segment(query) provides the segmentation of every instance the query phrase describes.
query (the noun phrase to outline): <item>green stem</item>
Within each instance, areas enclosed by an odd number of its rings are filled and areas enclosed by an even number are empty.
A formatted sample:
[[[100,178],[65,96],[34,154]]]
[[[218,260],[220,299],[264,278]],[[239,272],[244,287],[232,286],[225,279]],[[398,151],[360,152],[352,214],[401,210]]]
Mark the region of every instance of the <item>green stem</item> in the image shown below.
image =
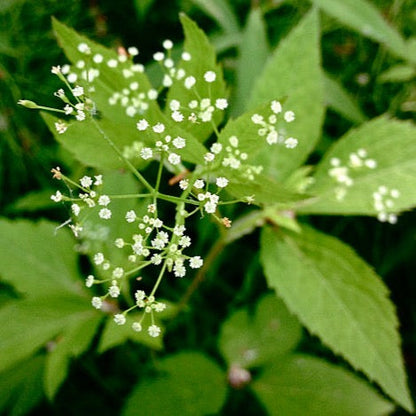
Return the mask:
[[[161,282],[165,271],[167,266],[166,261],[165,261],[160,272],[157,280],[150,295],[148,296],[154,296],[155,292],[156,294],[157,289]]]

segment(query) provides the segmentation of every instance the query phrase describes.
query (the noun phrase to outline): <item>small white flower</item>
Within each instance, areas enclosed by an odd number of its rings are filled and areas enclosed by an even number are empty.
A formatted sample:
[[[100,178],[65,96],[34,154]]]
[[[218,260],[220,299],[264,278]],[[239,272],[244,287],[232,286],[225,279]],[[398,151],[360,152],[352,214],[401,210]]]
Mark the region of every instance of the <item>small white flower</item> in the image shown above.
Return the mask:
[[[172,100],[171,100],[169,104],[169,108],[173,111],[176,111],[180,109],[180,102],[178,100],[174,99]]]
[[[295,115],[293,111],[286,111],[284,114],[284,118],[287,123],[291,122],[295,120]]]
[[[62,121],[57,121],[59,122],[55,122],[55,127],[58,133],[58,134],[62,134],[66,131],[68,127],[66,123]]]
[[[86,279],[85,284],[87,288],[92,287],[92,286],[94,283],[94,277],[93,275],[89,275]]]
[[[186,78],[185,79],[184,84],[185,88],[190,89],[195,85],[196,81],[195,77],[191,76],[190,76]]]
[[[186,230],[185,226],[183,225],[176,225],[174,228],[173,233],[174,235],[179,236],[179,237],[183,235]]]
[[[162,43],[164,49],[168,50],[172,49],[173,45],[173,42],[171,40],[167,39],[163,41],[163,45]]]
[[[223,110],[227,108],[228,107],[228,103],[227,99],[223,98],[218,98],[215,103],[215,105],[218,109]]]
[[[163,86],[168,88],[168,87],[172,86],[173,82],[172,78],[167,74],[165,74],[163,78],[162,83]]]
[[[155,213],[156,211],[156,205],[154,204],[149,204],[147,207],[147,211],[150,213]]]
[[[331,166],[338,167],[340,166],[341,162],[342,161],[338,158],[334,157],[335,158],[331,158],[330,161]]]
[[[74,83],[76,82],[78,78],[77,74],[73,73],[69,73],[71,74],[68,74],[67,79],[69,83]]]
[[[215,81],[216,77],[216,76],[215,72],[211,71],[206,71],[204,75],[204,78],[206,82],[211,83]]]
[[[188,107],[191,109],[193,109],[197,108],[198,104],[198,101],[196,100],[192,100],[188,103]]]
[[[100,297],[93,297],[91,303],[93,307],[97,309],[101,309],[102,305],[102,301]]]
[[[162,52],[157,52],[153,55],[153,59],[158,62],[164,61],[163,60],[165,56],[166,55]]]
[[[366,161],[364,162],[367,167],[371,169],[375,169],[377,166],[377,162],[373,159],[366,159],[368,160],[364,160]]]
[[[290,137],[287,139],[286,139],[284,143],[285,143],[286,148],[287,148],[291,149],[294,148],[298,145],[298,140],[294,138]]]
[[[184,120],[184,116],[181,112],[177,111],[175,111],[171,114],[171,117],[174,121],[178,122],[182,122]]]
[[[252,115],[251,119],[254,124],[262,124],[263,126],[263,116],[262,116],[258,114],[253,114],[255,115]]]
[[[266,138],[266,140],[269,145],[276,144],[278,140],[278,133],[274,130],[269,132]]]
[[[85,120],[86,116],[84,111],[77,111],[76,118],[79,121],[81,121]]]
[[[71,209],[74,216],[78,216],[80,212],[81,209],[79,205],[75,203],[71,205]]]
[[[392,197],[397,199],[400,196],[400,192],[396,189],[392,189],[390,192],[390,194]]]
[[[93,61],[98,64],[103,62],[103,56],[100,54],[95,54],[93,58]]]
[[[94,255],[93,260],[96,265],[101,265],[105,260],[103,253],[99,252]]]
[[[83,87],[79,86],[77,86],[73,88],[72,92],[75,97],[81,96],[84,95],[84,91]]]
[[[203,261],[201,257],[199,256],[195,256],[189,259],[189,264],[191,268],[195,269],[199,268],[203,265]]]
[[[104,208],[99,211],[99,217],[103,219],[107,220],[111,218],[112,214],[111,210],[107,209],[109,208]]]
[[[154,310],[157,312],[161,312],[165,310],[166,308],[166,304],[161,302],[156,302],[158,303],[154,303]]]
[[[190,61],[191,59],[191,54],[185,51],[184,51],[181,56],[184,61]]]
[[[179,182],[179,186],[182,190],[186,190],[189,184],[189,180],[185,179],[184,179]]]
[[[186,248],[190,246],[191,244],[191,238],[188,236],[183,235],[179,240],[178,244],[184,248]]]
[[[204,155],[204,159],[207,163],[212,162],[215,158],[215,154],[210,152],[209,152]]]
[[[139,51],[137,47],[131,46],[132,47],[128,47],[127,51],[129,54],[129,55],[133,56],[137,56],[139,53]]]
[[[116,298],[120,295],[120,288],[118,286],[114,285],[113,285],[109,288],[108,292],[111,297]]]
[[[216,185],[221,188],[225,188],[228,184],[229,183],[228,179],[227,179],[224,177],[218,177],[216,180]]]
[[[174,153],[170,153],[168,157],[168,161],[173,165],[177,165],[181,162],[181,158],[178,154]]]
[[[115,314],[114,317],[114,322],[118,325],[124,325],[126,323],[126,319],[124,315],[122,314]]]
[[[50,199],[54,201],[54,202],[58,202],[62,201],[63,197],[62,193],[59,191],[55,191],[57,192],[53,195],[51,195]]]
[[[108,67],[112,68],[116,68],[118,64],[118,61],[115,59],[110,59],[107,63]]]
[[[165,129],[165,125],[164,124],[159,122],[160,123],[158,123],[152,127],[153,131],[156,133],[163,133]]]
[[[98,204],[102,206],[106,206],[111,202],[110,198],[106,195],[101,195],[98,200]]]
[[[180,149],[184,148],[186,145],[186,140],[183,138],[179,136],[174,139],[173,139],[172,143],[175,148]]]
[[[138,130],[141,131],[143,131],[147,129],[149,125],[149,124],[146,119],[141,119],[136,125]]]
[[[122,239],[124,238],[117,238],[114,243],[117,248],[123,248],[125,244],[124,240]]]
[[[72,106],[71,108],[71,106],[67,104],[64,108],[65,113],[66,115],[70,115],[74,110]]]
[[[217,142],[215,143],[213,143],[210,149],[212,153],[217,154],[219,154],[222,150],[222,144]]]
[[[207,213],[215,213],[217,205],[211,201],[209,201],[204,204],[204,208]]]
[[[278,114],[282,112],[282,107],[280,102],[275,100],[271,102],[271,111],[272,109],[273,113]]]
[[[203,180],[199,179],[195,181],[194,186],[195,188],[200,189],[204,188],[205,184]]]
[[[159,254],[153,254],[153,255],[150,260],[152,264],[157,265],[161,264],[162,260],[162,256]]]
[[[239,141],[237,137],[235,136],[231,136],[229,139],[229,143],[234,147],[238,147]]]
[[[90,54],[91,52],[90,47],[85,43],[79,43],[77,47],[78,51],[85,54]]]
[[[150,327],[149,325],[148,331],[149,335],[153,337],[158,337],[160,335],[161,331],[160,327],[159,327],[156,325],[151,325]]]
[[[126,109],[126,115],[130,116],[128,117],[133,117],[136,113],[136,108],[133,106],[128,106]]]
[[[112,275],[114,278],[119,279],[122,277],[123,277],[124,273],[124,269],[122,267],[118,267],[113,270]]]
[[[141,332],[142,331],[142,327],[140,323],[138,322],[134,322],[132,325],[132,329],[137,332]]]
[[[149,159],[153,157],[153,152],[151,148],[146,147],[142,149],[140,153],[141,157],[145,160]]]
[[[58,66],[52,66],[51,73],[56,75],[61,73],[61,68],[58,64]]]
[[[85,188],[89,188],[93,183],[92,178],[88,176],[85,176],[81,178],[80,181],[81,186]]]
[[[128,223],[131,223],[135,221],[137,217],[135,211],[131,210],[126,213],[125,218]]]

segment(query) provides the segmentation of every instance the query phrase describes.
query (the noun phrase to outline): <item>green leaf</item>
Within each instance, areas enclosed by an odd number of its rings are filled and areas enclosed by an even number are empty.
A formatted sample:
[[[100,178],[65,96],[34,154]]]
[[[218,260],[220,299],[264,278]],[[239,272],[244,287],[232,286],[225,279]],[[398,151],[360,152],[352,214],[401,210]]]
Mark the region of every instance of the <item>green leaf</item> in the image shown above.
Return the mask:
[[[378,81],[383,83],[390,82],[404,82],[411,81],[416,75],[416,70],[414,66],[401,64],[398,64],[391,67],[379,75]]]
[[[95,334],[102,319],[103,318],[92,310],[90,316],[85,316],[82,320],[73,322],[67,329],[56,341],[56,345],[52,345],[52,351],[49,352],[47,358],[44,379],[44,386],[47,397],[52,400],[67,375],[71,358],[76,357],[83,353],[89,346]]]
[[[77,255],[73,249],[74,240],[67,229],[56,229],[56,224],[44,221],[37,223],[24,220],[12,221],[1,219],[0,224],[0,232],[5,238],[0,239],[0,272],[3,279],[11,284],[20,292],[29,297],[42,296],[46,293],[64,291],[81,294],[83,290],[78,280]]]
[[[283,303],[274,294],[268,294],[258,303],[254,317],[248,308],[236,311],[223,323],[219,340],[219,349],[230,367],[236,365],[246,368],[250,368],[263,365],[270,362],[275,357],[285,354],[294,348],[301,338],[302,329],[297,319],[289,313]]]
[[[324,82],[325,96],[328,106],[348,120],[359,125],[367,119],[354,99],[348,93],[339,82],[326,73],[323,78]]]
[[[191,0],[192,2],[208,15],[215,20],[221,29],[227,34],[231,33],[235,33],[239,32],[239,25],[236,17],[228,1],[226,0]]]
[[[305,408],[308,416],[379,416],[388,414],[394,409],[393,405],[384,399],[364,381],[343,369],[329,364],[323,360],[298,354],[294,354],[283,359],[274,361],[271,365],[267,366],[256,381],[252,384],[252,388],[266,408],[270,415],[280,415],[301,416],[305,415]]]
[[[317,196],[316,200],[310,200],[310,203],[299,209],[300,213],[377,215],[379,211],[376,209],[374,193],[379,193],[379,186],[385,186],[388,192],[382,201],[391,200],[392,207],[385,209],[389,212],[398,212],[414,207],[416,203],[416,195],[414,188],[416,177],[416,129],[413,123],[389,119],[384,116],[372,120],[349,132],[332,146],[318,166],[314,178],[314,184],[308,188],[308,192]],[[337,182],[329,173],[332,158],[339,158],[342,166],[348,167],[349,175],[353,181],[353,185],[348,187]],[[367,159],[373,159],[377,164],[376,168],[372,169],[365,167],[353,168],[349,166],[351,152],[356,154],[359,149],[364,149],[367,153]],[[387,194],[393,189],[397,189],[401,195],[397,198],[393,198]],[[340,190],[346,193],[344,197],[339,194]]]
[[[269,54],[269,50],[266,25],[260,8],[253,8],[250,12],[247,18],[246,25],[244,29],[239,47],[239,56],[236,73],[237,77],[237,84],[233,106],[233,115],[240,115],[246,108],[248,99],[250,96],[255,81],[262,70]]]
[[[372,380],[378,383],[389,396],[409,411],[413,406],[407,389],[405,372],[401,355],[397,319],[393,305],[388,297],[388,291],[381,280],[366,263],[357,256],[351,248],[336,239],[309,228],[304,227],[301,234],[277,232],[270,228],[265,229],[261,238],[261,259],[268,284],[282,297],[288,307],[312,333],[317,335],[335,352],[347,359],[356,369],[361,370]]]
[[[51,189],[44,189],[46,190],[30,192],[16,200],[9,208],[10,211],[15,212],[34,212],[42,210],[50,209],[56,207],[56,203],[50,199],[50,196],[56,191]]]
[[[319,34],[319,21],[317,11],[313,9],[285,39],[281,41],[274,53],[269,59],[254,88],[249,108],[253,108],[267,100],[287,98],[284,104],[285,110],[294,110],[297,119],[290,125],[291,134],[299,140],[299,145],[292,151],[282,152],[281,148],[277,147],[272,148],[264,147],[257,160],[265,167],[265,172],[279,179],[286,178],[291,172],[302,164],[313,149],[320,135],[324,112],[322,77],[320,65]]]
[[[1,330],[0,345],[0,371],[1,371],[28,357],[40,348],[45,346],[58,335],[64,333],[67,328],[97,312],[93,310],[88,300],[68,293],[55,293],[50,296],[38,297],[20,301],[10,302],[0,310],[0,326]]]
[[[102,353],[108,350],[124,343],[130,340],[144,345],[155,350],[161,350],[163,346],[162,343],[162,336],[157,337],[155,338],[150,336],[147,331],[148,326],[152,324],[146,321],[142,324],[143,328],[142,332],[137,332],[132,329],[133,322],[139,322],[142,316],[141,314],[133,313],[129,313],[126,317],[126,324],[121,326],[117,325],[112,319],[108,319],[105,325],[104,330],[101,336],[97,352]],[[159,322],[156,322],[157,326],[161,326]]]
[[[2,394],[0,396],[0,411],[4,411],[8,416],[19,416],[28,414],[29,410],[36,406],[40,402],[43,397],[43,392],[41,380],[43,374],[45,361],[44,356],[37,356],[8,369],[0,374],[0,390]]]
[[[191,55],[191,60],[181,62],[178,67],[185,70],[187,76],[194,76],[196,80],[195,86],[190,90],[186,89],[184,85],[184,80],[175,80],[172,86],[169,90],[167,98],[167,104],[173,99],[180,101],[182,107],[188,107],[188,102],[201,98],[210,98],[213,104],[217,98],[226,98],[225,82],[224,81],[221,67],[216,64],[216,55],[215,50],[202,30],[189,18],[182,13],[180,17],[185,36],[184,50]],[[212,122],[201,122],[195,123],[187,119],[193,110],[183,111],[185,118],[180,124],[183,129],[189,132],[201,142],[205,140],[212,134],[213,130],[212,123],[218,125],[223,118],[224,112],[216,109],[213,114]],[[216,80],[211,83],[207,83],[204,79],[204,74],[208,71],[212,71],[216,73]],[[169,105],[165,110],[170,113]]]
[[[143,381],[136,386],[129,398],[122,414],[126,416],[154,415],[165,416],[177,415],[186,416],[194,416],[212,414],[218,414],[225,400],[226,394],[225,374],[217,365],[203,354],[196,352],[183,352],[168,357],[160,362],[158,366],[160,372],[157,377]]]
[[[320,8],[326,13],[365,36],[382,44],[394,55],[402,57],[406,60],[410,58],[407,53],[407,47],[405,42],[400,33],[387,22],[375,6],[366,0],[311,0],[311,2]]]

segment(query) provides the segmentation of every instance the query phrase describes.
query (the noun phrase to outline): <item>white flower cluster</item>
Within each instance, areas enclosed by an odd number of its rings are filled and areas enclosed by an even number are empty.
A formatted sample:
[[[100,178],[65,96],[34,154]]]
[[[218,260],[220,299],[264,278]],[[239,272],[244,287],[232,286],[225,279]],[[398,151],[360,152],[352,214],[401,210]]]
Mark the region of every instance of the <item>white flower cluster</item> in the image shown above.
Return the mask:
[[[276,130],[276,125],[278,121],[277,115],[282,112],[282,107],[280,101],[272,101],[270,105],[272,113],[265,119],[262,115],[255,113],[251,118],[253,123],[260,126],[258,130],[258,135],[261,137],[266,137],[266,141],[269,145],[278,144],[284,144],[286,148],[292,149],[296,147],[299,141],[293,137],[285,138],[283,129],[279,130],[280,131]],[[288,123],[292,122],[295,118],[295,115],[293,111],[286,111],[284,114],[284,120]]]
[[[370,169],[374,169],[377,167],[377,163],[374,159],[368,158],[367,151],[364,149],[358,149],[357,152],[353,152],[349,154],[347,163],[343,166],[340,159],[336,157],[331,158],[330,163],[331,167],[328,171],[328,175],[336,181],[340,186],[335,189],[336,199],[342,201],[347,193],[347,188],[352,186],[354,183],[351,173],[355,171],[358,171],[364,168]]]
[[[147,92],[138,92],[139,86],[139,82],[135,81],[135,82],[130,83],[128,88],[124,88],[119,92],[114,92],[108,101],[110,105],[116,105],[118,104],[125,108],[125,112],[128,117],[133,117],[138,114],[140,115],[145,113],[149,107],[149,102],[157,99],[158,95],[157,91],[154,89],[148,89]]]
[[[377,217],[379,221],[383,222],[387,222],[391,224],[397,224],[397,215],[393,212],[395,207],[395,202],[394,200],[400,198],[400,192],[396,189],[389,189],[385,186],[379,186],[376,192],[373,193],[373,203],[374,207],[378,213]]]

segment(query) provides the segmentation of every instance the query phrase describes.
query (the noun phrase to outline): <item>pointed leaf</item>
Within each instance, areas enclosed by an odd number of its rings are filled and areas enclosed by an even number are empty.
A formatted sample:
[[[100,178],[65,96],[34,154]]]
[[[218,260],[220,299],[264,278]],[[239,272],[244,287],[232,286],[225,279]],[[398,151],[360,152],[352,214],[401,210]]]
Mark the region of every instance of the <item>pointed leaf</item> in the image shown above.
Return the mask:
[[[159,363],[160,374],[152,379],[147,378],[144,382],[138,384],[128,399],[122,416],[158,415],[163,416],[170,416],[175,414],[183,416],[194,416],[212,414],[218,414],[225,400],[226,392],[225,375],[218,365],[201,353],[195,352],[184,352],[168,357]]]
[[[261,259],[269,286],[273,287],[285,302],[288,307],[310,331],[318,336],[335,352],[342,355],[356,368],[363,371],[370,379],[376,381],[386,393],[407,410],[414,409],[409,395],[400,348],[400,340],[397,328],[398,324],[394,306],[388,298],[388,291],[381,280],[364,261],[359,258],[350,248],[336,239],[309,228],[304,227],[302,234],[276,232],[270,228],[264,230],[261,240]]]
[[[248,309],[241,309],[233,313],[224,323],[221,328],[221,334],[219,340],[219,347],[229,366],[237,365],[241,367],[249,368],[265,364],[271,361],[273,357],[280,356],[285,354],[296,346],[300,339],[302,331],[301,327],[297,319],[289,313],[284,304],[274,294],[269,294],[262,299],[258,304],[253,317]]]
[[[327,102],[327,106],[352,122],[358,124],[363,123],[366,119],[365,115],[362,112],[357,103],[348,93],[339,82],[327,74],[324,74],[323,80],[324,80],[325,97]]]
[[[306,408],[308,416],[379,416],[388,414],[394,409],[393,405],[384,399],[364,381],[343,369],[327,363],[323,360],[298,354],[294,354],[280,360],[276,360],[262,372],[259,378],[251,386],[270,414],[277,415],[304,416]]]
[[[0,371],[1,371],[24,359],[62,333],[70,326],[92,313],[99,313],[93,310],[88,299],[70,294],[56,294],[20,301],[10,302],[4,307],[0,309],[0,326],[1,330],[0,343]]]
[[[240,115],[246,108],[255,81],[262,70],[269,54],[269,50],[266,25],[260,8],[253,8],[250,12],[247,18],[246,25],[244,29],[239,47],[239,56],[236,73],[237,77],[237,84],[233,107],[233,115]]]
[[[399,212],[416,206],[416,193],[414,189],[416,178],[416,128],[412,123],[389,119],[383,116],[372,120],[349,132],[332,146],[318,166],[314,178],[314,183],[307,191],[318,196],[315,200],[311,200],[311,204],[298,209],[303,213],[347,214],[378,215],[382,210],[377,204],[378,198],[377,194],[382,194],[381,198],[385,212]],[[339,159],[340,165],[348,168],[348,176],[354,181],[350,186],[346,186],[329,173],[335,167],[330,163],[333,158]],[[375,169],[364,166],[352,167],[351,154],[356,158],[360,149],[366,151],[366,156],[361,161],[372,160],[376,162]],[[391,194],[391,190],[397,190],[398,194]],[[385,190],[379,188],[385,186]]]
[[[97,330],[102,317],[92,310],[90,316],[86,316],[70,325],[65,332],[57,340],[51,352],[48,353],[45,370],[44,383],[45,393],[49,399],[53,399],[63,381],[66,378],[71,358],[76,357],[83,353],[89,346]]]
[[[285,178],[295,169],[301,165],[315,146],[320,134],[324,114],[322,76],[320,67],[319,32],[319,23],[317,11],[313,9],[285,39],[281,41],[274,53],[269,59],[254,88],[249,108],[252,108],[268,100],[288,98],[285,103],[285,109],[295,111],[296,119],[290,126],[292,135],[299,140],[299,145],[293,151],[282,153],[280,148],[265,148],[258,156],[258,161],[265,166],[266,172],[280,179]]]
[[[365,36],[382,44],[389,49],[390,52],[405,59],[411,58],[408,54],[406,43],[398,31],[386,22],[379,10],[371,3],[365,0],[311,0],[311,2],[322,9],[326,13]]]
[[[23,362],[0,373],[0,410],[5,412],[1,414],[6,414],[10,416],[20,416],[28,414],[29,410],[36,406],[40,402],[43,397],[43,391],[41,381],[44,369],[45,357],[40,355]]]
[[[57,225],[44,221],[37,223],[23,220],[15,221],[1,220],[0,222],[0,234],[5,237],[0,240],[0,271],[2,279],[10,283],[20,292],[29,297],[35,297],[50,292],[55,292],[63,290],[75,293],[82,293],[82,288],[78,281],[77,256],[73,249],[74,241],[67,229],[56,230]]]

